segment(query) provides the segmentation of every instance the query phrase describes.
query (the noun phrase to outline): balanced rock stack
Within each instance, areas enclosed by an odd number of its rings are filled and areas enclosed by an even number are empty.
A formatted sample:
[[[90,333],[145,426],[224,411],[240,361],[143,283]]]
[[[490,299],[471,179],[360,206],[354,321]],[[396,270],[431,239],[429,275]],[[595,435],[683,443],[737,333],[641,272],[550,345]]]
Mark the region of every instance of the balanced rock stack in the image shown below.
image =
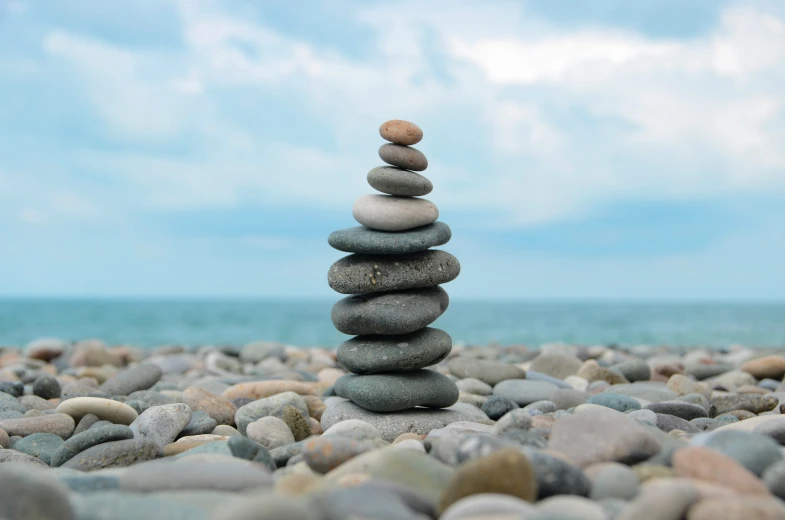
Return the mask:
[[[410,146],[419,142],[424,134],[416,124],[393,119],[380,126],[380,135],[391,143],[380,146],[379,157],[390,166],[378,166],[368,173],[368,183],[382,194],[364,195],[354,203],[353,216],[362,226],[336,231],[327,240],[333,248],[352,254],[332,264],[328,274],[329,285],[339,293],[352,295],[337,302],[332,310],[332,321],[339,331],[357,336],[341,344],[337,352],[338,361],[353,374],[344,375],[335,383],[336,394],[366,409],[377,412],[395,412],[416,407],[445,408],[457,403],[459,391],[454,382],[442,374],[425,368],[441,362],[451,351],[452,339],[445,331],[428,326],[446,310],[449,300],[447,293],[438,285],[454,280],[461,270],[458,260],[447,252],[429,248],[445,244],[451,237],[450,227],[438,220],[438,209],[431,201],[420,197],[431,192],[433,187],[428,179],[416,172],[427,169],[427,159],[420,151]]]

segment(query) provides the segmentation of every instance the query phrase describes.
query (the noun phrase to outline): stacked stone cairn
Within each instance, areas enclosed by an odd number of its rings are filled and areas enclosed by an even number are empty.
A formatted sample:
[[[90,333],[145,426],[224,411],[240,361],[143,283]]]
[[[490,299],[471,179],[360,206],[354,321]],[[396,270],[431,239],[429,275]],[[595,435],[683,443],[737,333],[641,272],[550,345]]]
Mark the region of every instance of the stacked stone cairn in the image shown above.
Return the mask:
[[[433,203],[421,197],[433,191],[432,183],[419,172],[427,168],[428,162],[424,154],[411,146],[422,140],[423,132],[417,125],[406,121],[392,120],[380,125],[380,135],[389,142],[379,148],[379,157],[389,165],[373,168],[368,174],[368,183],[381,193],[361,196],[354,204],[353,216],[362,226],[336,231],[329,236],[328,242],[336,250],[352,253],[333,264],[328,273],[328,284],[337,292],[350,295],[336,303],[332,310],[332,320],[338,331],[356,336],[339,346],[337,360],[352,373],[341,377],[335,384],[336,394],[367,410],[378,412],[395,412],[419,407],[445,408],[457,403],[459,392],[456,384],[442,373],[425,368],[441,362],[451,351],[452,339],[445,331],[428,326],[446,311],[449,301],[447,293],[438,285],[454,280],[461,270],[458,260],[447,252],[430,248],[448,243],[452,232],[446,224],[438,221],[439,211]]]

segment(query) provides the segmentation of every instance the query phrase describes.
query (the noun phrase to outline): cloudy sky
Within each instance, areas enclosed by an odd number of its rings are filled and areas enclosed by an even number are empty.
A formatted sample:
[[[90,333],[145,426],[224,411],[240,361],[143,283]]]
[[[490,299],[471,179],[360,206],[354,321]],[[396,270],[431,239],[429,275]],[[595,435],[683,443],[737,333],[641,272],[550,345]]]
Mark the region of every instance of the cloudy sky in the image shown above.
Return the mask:
[[[418,147],[428,156],[434,189],[430,197],[454,232],[445,248],[462,260],[463,274],[448,288],[457,298],[580,299],[785,299],[785,3],[778,1],[723,2],[718,0],[406,1],[257,2],[236,0],[0,1],[0,295],[333,297],[326,283],[327,268],[342,255],[326,246],[328,232],[353,225],[352,200],[371,191],[364,174],[378,164],[379,124],[394,117],[418,122],[426,136]]]

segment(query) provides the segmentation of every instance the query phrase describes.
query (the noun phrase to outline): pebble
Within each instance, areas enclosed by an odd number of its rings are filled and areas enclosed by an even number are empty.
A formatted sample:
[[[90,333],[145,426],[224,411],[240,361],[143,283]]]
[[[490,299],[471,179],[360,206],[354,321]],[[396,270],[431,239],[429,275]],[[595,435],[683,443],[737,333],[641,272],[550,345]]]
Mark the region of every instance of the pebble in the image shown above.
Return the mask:
[[[456,383],[460,391],[469,393],[480,396],[490,396],[492,392],[492,386],[475,378],[466,378],[462,379],[459,379]]]
[[[672,415],[657,413],[657,419],[656,426],[664,432],[670,432],[674,430],[679,430],[688,433],[700,433],[701,429],[684,419]]]
[[[0,472],[0,517],[10,520],[72,520],[76,519],[68,494],[68,489],[50,475],[48,471],[32,467],[28,465],[2,464]]]
[[[375,189],[386,194],[398,196],[421,196],[426,195],[433,190],[433,186],[430,180],[422,175],[408,170],[395,167],[385,166],[381,166],[373,169],[368,173],[367,178],[368,183]]]
[[[498,421],[509,412],[515,409],[519,408],[518,404],[508,398],[496,395],[491,395],[485,402],[480,409],[492,420]]]
[[[216,395],[204,389],[192,386],[183,391],[182,400],[193,412],[204,412],[216,421],[217,425],[230,425],[234,423],[234,418],[236,411],[236,407],[224,397]]]
[[[28,411],[33,410],[37,410],[41,411],[46,410],[53,410],[57,406],[48,400],[43,398],[36,395],[25,395],[20,398],[20,402]]]
[[[576,375],[583,364],[581,360],[574,356],[564,353],[542,353],[532,361],[530,369],[562,380],[572,375]]]
[[[248,425],[253,422],[263,417],[272,416],[283,420],[283,415],[284,409],[288,406],[292,406],[297,409],[302,413],[304,418],[308,416],[308,407],[303,397],[293,392],[282,392],[282,393],[253,401],[238,408],[234,418],[239,432],[244,434]]]
[[[64,442],[62,438],[56,435],[48,433],[36,433],[26,437],[14,444],[14,449],[21,452],[37,458],[49,465],[53,455]]]
[[[552,427],[547,447],[563,454],[578,467],[584,467],[596,462],[606,462],[613,461],[631,463],[644,460],[659,452],[662,444],[650,433],[632,419],[619,412],[603,407],[585,404],[578,407],[575,414],[558,420]],[[583,432],[580,436],[573,435],[575,431]]]
[[[773,378],[781,381],[785,375],[785,356],[777,355],[770,355],[748,361],[741,365],[741,370],[748,373],[757,379]]]
[[[204,461],[192,457],[188,458],[154,460],[135,465],[122,473],[119,478],[120,488],[127,491],[144,492],[156,492],[172,490],[203,490],[239,492],[253,489],[255,493],[272,487],[273,481],[269,471],[260,465],[234,458]]]
[[[586,401],[586,403],[603,406],[621,412],[640,410],[642,405],[634,398],[621,394],[617,394],[609,392],[605,392],[589,397]]]
[[[275,396],[286,393],[294,393],[302,396],[315,395],[315,386],[311,383],[297,381],[279,380],[267,380],[242,383],[237,384],[230,387],[224,391],[223,397],[231,401],[242,398],[246,398],[254,401]]]
[[[350,438],[345,438],[334,435],[309,440],[304,443],[302,452],[304,460],[312,470],[320,474],[325,474],[358,455],[379,447],[376,443],[365,440],[358,440]]]
[[[731,394],[727,395],[718,395],[711,398],[710,403],[714,416],[737,410],[743,410],[758,414],[772,410],[779,405],[779,400],[775,397],[767,395],[741,394]]]
[[[23,437],[37,433],[48,433],[56,435],[64,439],[68,438],[74,430],[75,426],[74,420],[68,415],[60,413],[51,414],[34,417],[0,420],[0,429],[4,430],[10,436],[19,436]]]
[[[144,363],[137,366],[123,370],[114,375],[101,385],[100,390],[112,395],[129,395],[136,391],[146,390],[152,387],[162,378],[162,369],[157,365],[148,363]]]
[[[444,313],[449,304],[449,297],[441,287],[429,287],[425,288],[350,296],[340,300],[333,306],[331,316],[334,326],[342,333],[354,335],[400,335],[414,333],[426,327]],[[443,335],[449,338],[446,332],[440,331]]]
[[[538,484],[538,499],[543,499],[551,496],[564,495],[589,496],[592,484],[590,480],[581,469],[560,458],[541,450],[530,447],[524,447],[523,451],[533,468]]]
[[[354,419],[348,419],[334,424],[325,430],[321,437],[337,437],[361,440],[368,439],[381,439],[381,434],[377,428],[365,421]]]
[[[711,397],[712,391],[711,387],[707,383],[694,381],[688,377],[681,374],[674,374],[669,379],[667,383],[667,388],[675,393],[679,395],[685,395],[695,393],[699,393],[708,399]]]
[[[429,250],[423,252],[391,257],[370,255],[350,255],[339,260],[332,265],[328,274],[328,283],[333,290],[343,294],[360,294],[427,287],[443,284],[454,280],[460,272],[460,265],[457,259],[449,253],[439,250]]]
[[[416,332],[394,336],[359,336],[347,341],[340,345],[337,351],[338,362],[355,374],[370,374],[382,372],[408,372],[428,367],[442,361],[449,353],[452,346],[452,338],[443,330],[432,328],[424,328]]]
[[[698,490],[685,479],[657,479],[643,486],[639,495],[625,506],[614,520],[680,520],[684,518],[688,510],[699,498]]]
[[[550,396],[559,388],[552,383],[540,381],[533,381],[525,379],[509,379],[500,382],[494,386],[493,395],[497,395],[511,400],[520,406],[525,406],[538,401],[549,400]]]
[[[429,370],[419,370],[410,372],[361,375],[348,374],[336,381],[335,390],[338,395],[350,400],[368,410],[379,412],[389,412],[405,410],[418,406],[434,408],[446,408],[457,402],[459,392],[454,382],[440,373]]]
[[[765,471],[762,477],[763,481],[772,494],[782,499],[785,499],[785,460],[781,460],[770,465]]]
[[[283,420],[276,417],[268,416],[259,419],[249,424],[247,430],[248,438],[270,450],[295,442],[295,437],[288,425]]]
[[[757,426],[753,429],[754,432],[769,437],[781,445],[785,445],[785,417],[783,417],[779,420],[771,420],[763,423]]]
[[[20,382],[16,382],[0,381],[0,400],[4,399],[2,394],[6,394],[18,398],[22,396],[24,392],[24,385]]]
[[[380,126],[379,132],[382,138],[395,144],[404,145],[414,145],[421,141],[423,137],[423,131],[419,126],[411,122],[400,120],[388,120]]]
[[[294,436],[295,441],[301,441],[311,436],[311,429],[310,422],[305,418],[300,410],[292,406],[286,406],[283,410],[282,418],[289,428]]]
[[[8,435],[5,431],[5,430],[0,429],[0,448],[6,449],[9,448],[10,444],[10,440]]]
[[[622,362],[610,366],[609,368],[613,371],[618,373],[630,382],[643,381],[648,381],[651,377],[651,369],[646,361],[637,359]]]
[[[730,431],[718,431],[693,437],[690,444],[697,446],[702,446],[723,454],[733,459],[755,475],[760,477],[769,466],[784,459],[779,445],[770,438],[760,434],[740,431]]]
[[[498,519],[514,518],[520,520],[532,518],[537,514],[537,510],[531,503],[512,496],[498,493],[479,493],[461,499],[450,506],[438,519],[443,520],[476,520],[481,518]]]
[[[182,429],[178,435],[178,437],[192,436],[196,435],[209,434],[217,425],[216,421],[204,412],[199,411],[192,413],[189,423]]]
[[[96,416],[102,420],[107,420],[113,423],[129,425],[137,419],[138,413],[131,407],[126,404],[114,400],[95,397],[74,397],[61,402],[56,409],[58,413],[70,415],[77,422],[86,415],[91,414]]]
[[[401,168],[414,171],[423,171],[427,169],[428,163],[427,159],[424,154],[415,148],[396,144],[384,144],[378,149],[379,157],[387,164]]]
[[[413,229],[433,223],[439,218],[439,211],[435,204],[427,199],[386,195],[369,194],[362,196],[355,201],[352,210],[352,215],[358,223],[371,229],[380,231],[397,232]]]
[[[627,466],[616,463],[602,463],[597,465],[589,466],[586,471],[591,474],[593,473],[590,498],[597,501],[609,498],[621,499],[627,501],[634,499],[638,495],[640,486],[637,478],[634,472]]]
[[[328,238],[329,245],[338,250],[351,253],[372,254],[405,254],[421,252],[430,248],[446,244],[451,239],[451,230],[447,224],[438,221],[431,224],[406,231],[398,232],[390,232],[374,230],[361,226],[336,231],[330,234]]]
[[[33,384],[32,390],[34,395],[42,398],[43,399],[52,399],[59,398],[61,393],[61,386],[57,379],[49,375],[43,375],[45,376],[38,377]]]
[[[766,495],[768,491],[764,484],[745,468],[730,457],[710,449],[698,446],[691,446],[676,451],[673,455],[673,469],[677,475],[718,484],[731,488],[742,494],[757,495]]]
[[[704,407],[698,405],[680,401],[664,401],[662,402],[649,404],[645,408],[659,414],[665,414],[678,417],[684,420],[690,421],[690,420],[701,417],[708,417],[708,413]]]
[[[686,520],[734,520],[738,519],[771,520],[780,520],[785,519],[785,505],[777,500],[742,497],[722,498],[703,500],[691,507]]]
[[[102,443],[91,447],[77,454],[62,464],[63,467],[84,471],[92,471],[105,468],[130,466],[138,462],[159,458],[163,455],[162,450],[156,443],[149,440],[129,439]]]
[[[554,496],[537,503],[537,507],[540,512],[548,515],[552,515],[557,518],[588,520],[606,520],[606,516],[603,508],[599,505],[586,498],[573,496]]]
[[[149,408],[130,424],[130,428],[134,433],[134,438],[142,440],[149,440],[161,449],[175,440],[177,436],[189,423],[192,415],[189,407],[183,403],[164,405]]]
[[[300,501],[287,497],[270,494],[261,494],[253,496],[242,496],[230,502],[224,507],[217,511],[211,520],[324,520],[322,514],[308,502]]]
[[[448,366],[451,374],[459,378],[472,378],[477,379],[489,385],[494,386],[503,381],[510,379],[522,379],[526,377],[526,372],[519,367],[495,361],[478,359],[467,356],[458,356],[449,361]]]
[[[590,396],[588,393],[572,389],[559,389],[551,394],[550,398],[556,405],[558,410],[565,410],[576,407],[586,402]]]
[[[485,457],[478,458],[466,463],[457,470],[439,499],[439,509],[443,512],[460,499],[480,493],[497,493],[513,496],[529,502],[535,501],[537,497],[537,480],[533,469],[527,458],[518,450],[514,448],[505,448]]]

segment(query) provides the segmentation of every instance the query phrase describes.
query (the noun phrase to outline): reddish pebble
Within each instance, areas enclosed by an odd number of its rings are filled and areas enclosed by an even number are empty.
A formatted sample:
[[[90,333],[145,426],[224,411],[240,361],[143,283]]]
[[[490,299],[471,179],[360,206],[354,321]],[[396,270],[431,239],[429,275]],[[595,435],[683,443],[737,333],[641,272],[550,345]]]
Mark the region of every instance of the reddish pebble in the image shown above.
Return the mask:
[[[407,121],[399,120],[390,120],[381,125],[379,131],[382,138],[395,144],[408,145],[412,145],[420,142],[423,137],[423,131],[415,124]]]

